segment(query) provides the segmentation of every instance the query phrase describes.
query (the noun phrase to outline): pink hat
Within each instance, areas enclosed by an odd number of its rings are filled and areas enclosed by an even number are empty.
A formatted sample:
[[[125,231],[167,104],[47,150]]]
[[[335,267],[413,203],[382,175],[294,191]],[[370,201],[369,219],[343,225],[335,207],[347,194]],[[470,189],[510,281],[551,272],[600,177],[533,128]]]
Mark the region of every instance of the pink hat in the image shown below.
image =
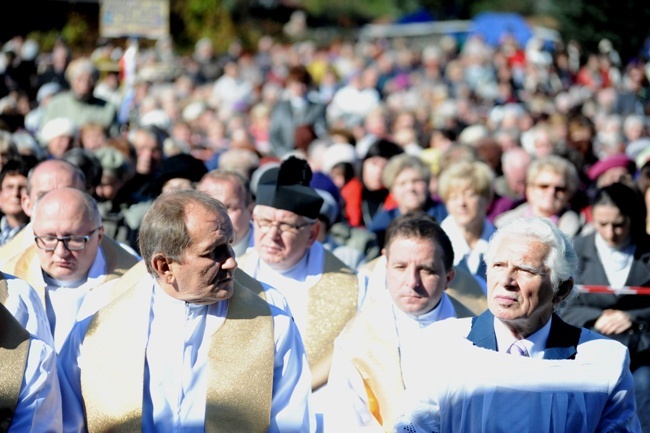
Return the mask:
[[[608,170],[613,168],[624,167],[632,174],[635,172],[636,168],[635,162],[624,154],[616,154],[608,157],[595,163],[587,172],[589,178],[594,181]]]

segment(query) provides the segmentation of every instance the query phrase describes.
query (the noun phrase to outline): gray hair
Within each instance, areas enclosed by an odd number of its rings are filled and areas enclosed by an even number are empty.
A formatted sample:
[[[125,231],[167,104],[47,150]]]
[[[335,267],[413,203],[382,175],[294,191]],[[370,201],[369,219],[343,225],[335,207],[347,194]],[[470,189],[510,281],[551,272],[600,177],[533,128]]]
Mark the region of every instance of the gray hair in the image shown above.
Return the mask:
[[[568,236],[561,231],[549,218],[533,217],[531,218],[519,218],[512,221],[499,228],[492,236],[489,241],[488,249],[485,255],[485,262],[489,269],[492,263],[498,247],[503,239],[510,236],[537,240],[548,246],[549,252],[544,261],[544,265],[550,270],[550,277],[555,293],[559,290],[560,284],[571,279],[578,269],[578,257]]]
[[[246,204],[247,206],[253,202],[253,198],[249,180],[240,173],[236,171],[219,168],[210,171],[204,175],[199,184],[205,179],[209,179],[217,181],[231,181],[240,188],[240,192],[244,195]]]
[[[417,156],[404,153],[404,154],[397,155],[391,158],[384,169],[381,180],[384,185],[389,189],[391,189],[395,180],[400,173],[406,169],[411,168],[419,172],[422,177],[426,180],[427,184],[429,183],[431,176],[431,171],[429,166]]]
[[[178,262],[182,261],[183,252],[191,245],[191,237],[187,229],[186,222],[188,209],[188,205],[194,204],[221,214],[225,221],[230,221],[225,206],[217,200],[202,192],[194,190],[183,190],[162,194],[156,199],[144,215],[139,232],[139,248],[149,273],[154,275],[154,270],[151,264],[152,259],[155,254],[162,254],[167,258]]]
[[[68,66],[65,73],[66,79],[70,82],[83,73],[90,74],[95,81],[98,77],[98,71],[91,59],[85,57],[81,57],[72,61]]]
[[[579,176],[576,168],[571,162],[564,158],[556,155],[549,155],[538,159],[534,159],[530,164],[527,170],[526,177],[526,181],[527,185],[533,184],[540,173],[546,171],[551,171],[564,177],[569,198],[572,197],[577,190],[579,185]]]

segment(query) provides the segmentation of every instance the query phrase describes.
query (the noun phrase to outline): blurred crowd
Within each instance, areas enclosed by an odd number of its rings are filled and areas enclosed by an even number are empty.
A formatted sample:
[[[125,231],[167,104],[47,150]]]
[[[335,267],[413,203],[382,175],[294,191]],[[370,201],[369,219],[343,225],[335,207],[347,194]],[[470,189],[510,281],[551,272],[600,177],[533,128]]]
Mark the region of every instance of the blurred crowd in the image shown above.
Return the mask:
[[[506,34],[498,46],[488,46],[478,34],[461,43],[447,36],[422,49],[381,40],[359,43],[339,40],[322,47],[313,42],[285,44],[263,36],[254,51],[245,51],[240,42],[233,42],[227,52],[217,56],[209,39],[198,40],[192,55],[178,56],[170,40],[162,40],[144,50],[131,40],[124,48],[103,40],[90,56],[78,56],[59,40],[50,52],[41,52],[36,42],[17,36],[3,45],[0,111],[3,162],[17,157],[32,165],[47,158],[70,158],[85,165],[89,191],[102,203],[103,215],[116,223],[111,234],[134,248],[141,203],[149,201],[162,191],[162,183],[176,176],[197,183],[203,169],[233,168],[250,180],[253,172],[268,162],[277,162],[291,153],[304,156],[314,171],[325,175],[335,209],[327,213],[327,224],[368,229],[381,247],[382,231],[398,209],[437,207],[432,214],[441,221],[447,216],[449,185],[443,198],[438,183],[442,172],[457,160],[487,163],[490,180],[485,187],[486,215],[491,223],[513,209],[561,219],[572,236],[590,228],[589,200],[596,188],[618,180],[647,191],[649,75],[643,60],[624,64],[606,39],[595,53],[582,52],[576,43],[554,44],[533,38],[524,47]],[[385,165],[400,153],[418,158],[417,178],[427,181],[426,188],[415,188],[413,203],[402,203],[410,197],[401,191],[400,170],[384,170]],[[563,159],[541,166],[557,173],[564,188],[547,194],[530,175],[529,164],[552,156]],[[192,156],[179,165],[169,158],[182,154]],[[378,254],[376,248],[360,252]]]

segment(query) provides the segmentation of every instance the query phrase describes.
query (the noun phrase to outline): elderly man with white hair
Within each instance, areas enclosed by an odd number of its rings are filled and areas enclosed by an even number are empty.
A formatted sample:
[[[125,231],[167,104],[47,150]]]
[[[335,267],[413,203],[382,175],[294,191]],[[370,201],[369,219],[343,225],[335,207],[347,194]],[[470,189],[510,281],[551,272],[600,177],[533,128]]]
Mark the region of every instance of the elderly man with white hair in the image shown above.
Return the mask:
[[[530,217],[515,220],[499,229],[491,239],[486,256],[488,293],[488,310],[475,318],[451,319],[431,325],[420,334],[421,360],[427,363],[414,368],[422,374],[418,386],[406,400],[403,411],[395,426],[395,431],[401,433],[462,431],[470,433],[504,431],[569,432],[641,432],[635,409],[633,377],[629,369],[630,359],[627,348],[618,342],[583,328],[578,328],[565,323],[553,310],[572,293],[578,259],[569,237],[547,218]],[[437,356],[430,356],[433,349]]]
[[[87,58],[80,58],[71,62],[66,69],[66,77],[70,85],[70,90],[56,94],[45,108],[41,122],[41,127],[47,124],[50,120],[61,117],[69,119],[77,127],[89,123],[98,123],[113,133],[117,133],[117,111],[113,104],[93,96],[93,92],[98,76],[98,72],[92,61]]]

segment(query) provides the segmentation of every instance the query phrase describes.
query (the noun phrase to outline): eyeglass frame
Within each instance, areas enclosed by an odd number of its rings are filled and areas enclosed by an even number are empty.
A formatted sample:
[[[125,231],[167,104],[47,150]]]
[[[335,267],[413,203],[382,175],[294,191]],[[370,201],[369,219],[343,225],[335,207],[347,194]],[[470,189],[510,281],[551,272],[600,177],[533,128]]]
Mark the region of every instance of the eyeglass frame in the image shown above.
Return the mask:
[[[87,245],[87,243],[94,234],[104,227],[100,225],[88,234],[83,236],[71,235],[61,237],[49,235],[41,236],[34,236],[35,243],[38,248],[48,252],[55,251],[58,246],[59,242],[62,242],[65,248],[69,251],[81,251],[85,249]],[[83,239],[84,244],[82,248],[76,248],[72,249],[68,246],[68,242],[73,239]],[[46,248],[40,244],[43,242],[43,238],[51,238],[56,240],[56,242],[52,248]]]
[[[303,228],[314,225],[316,221],[308,221],[302,224],[289,224],[291,223],[273,221],[266,218],[258,218],[254,216],[253,220],[258,227],[262,233],[268,233],[272,226],[276,228],[281,235],[283,233],[298,234]],[[259,220],[268,222],[268,225],[261,225]]]

